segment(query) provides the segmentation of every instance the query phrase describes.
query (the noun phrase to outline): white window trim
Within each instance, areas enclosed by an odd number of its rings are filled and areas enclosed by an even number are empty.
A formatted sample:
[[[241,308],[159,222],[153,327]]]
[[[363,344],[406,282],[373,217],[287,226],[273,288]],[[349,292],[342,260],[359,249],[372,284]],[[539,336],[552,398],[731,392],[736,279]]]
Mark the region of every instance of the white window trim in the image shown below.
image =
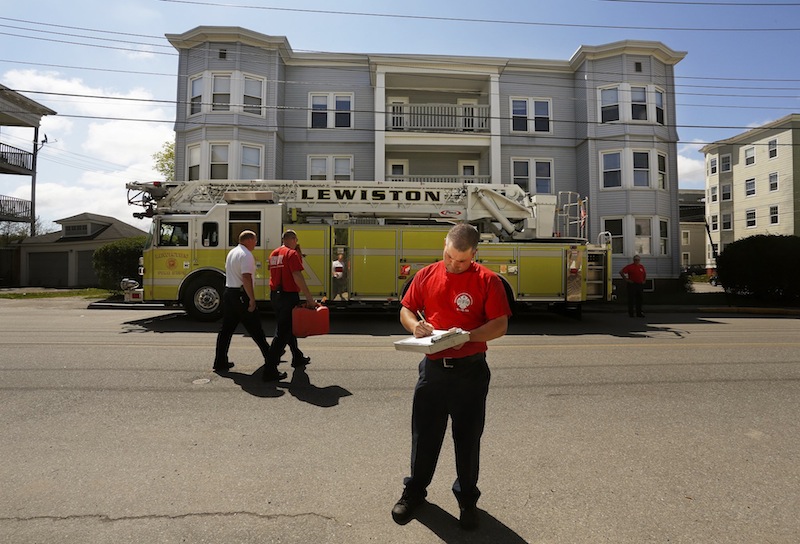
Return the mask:
[[[189,173],[192,166],[198,166],[198,173],[197,180],[207,178],[207,174],[204,173],[203,156],[203,146],[199,143],[186,145],[185,166],[184,178],[189,179]],[[195,165],[190,163],[191,154],[194,149],[198,149],[198,163]]]
[[[722,231],[731,231],[733,228],[733,213],[723,213],[720,217],[720,227]],[[725,226],[726,221],[725,220],[725,216],[728,216],[729,218],[727,222],[728,224],[727,229]]]
[[[476,160],[458,160],[458,175],[462,182],[466,181],[469,178],[477,178],[480,174],[479,170],[480,162]],[[475,172],[474,176],[467,176],[463,174],[464,168],[464,167],[468,166],[472,166]]]
[[[652,156],[653,154],[651,149],[631,149],[630,154],[631,167],[630,174],[630,188],[637,190],[646,190],[654,188],[654,177]],[[634,165],[634,154],[638,153],[646,154],[648,158],[648,165],[647,169],[648,173],[647,182],[646,186],[635,185],[635,173],[636,169]],[[624,169],[623,171],[623,187],[624,185]]]
[[[528,164],[528,168],[527,185],[524,189],[529,193],[531,192],[531,188],[533,177],[533,168],[532,159],[528,157],[510,157],[510,175],[511,183],[517,184],[515,180],[516,177],[514,173],[514,163],[519,162],[524,162]]]
[[[747,229],[750,229],[757,228],[757,215],[756,210],[755,208],[745,209],[745,225]],[[753,225],[748,225],[749,220],[748,216],[751,212],[753,216]]]
[[[745,180],[744,186],[745,198],[751,198],[757,196],[757,183],[756,178],[749,178]],[[748,183],[750,182],[752,181],[753,186],[753,190],[752,194],[748,194]]]
[[[653,221],[657,231],[654,234],[654,238],[657,243],[657,252],[656,257],[669,257],[672,253],[670,231],[671,233],[671,223],[669,219],[656,216]],[[662,239],[661,232],[661,222],[666,223],[666,237]],[[661,251],[661,245],[662,240],[666,241],[664,254]]]
[[[228,157],[226,163],[213,163],[216,164],[226,164],[227,168],[227,176],[224,178],[212,178],[215,179],[228,179],[226,180],[235,179],[230,176],[233,174],[231,165],[235,164],[233,155],[234,151],[238,146],[233,145],[233,142],[229,141],[209,141],[205,158],[204,163],[207,169],[207,177],[203,179],[212,179],[211,175],[212,169],[212,146],[223,146],[227,148]]]
[[[625,216],[604,216],[600,218],[600,224],[603,225],[603,229],[606,230],[606,222],[620,220],[622,227],[622,233],[618,236],[612,236],[612,239],[617,238],[622,240],[622,251],[618,253],[613,253],[613,241],[612,244],[612,255],[627,255],[632,254],[627,249],[626,244],[628,228],[626,218]]]
[[[776,137],[775,139],[769,140],[767,144],[768,154],[768,160],[778,159],[778,141]],[[775,155],[771,157],[771,153],[774,150],[770,149],[770,144],[775,141],[775,146],[774,151]]]
[[[519,134],[523,133],[541,135],[553,134],[554,128],[552,98],[540,97],[510,96],[509,99],[509,133],[515,133]],[[527,122],[525,131],[514,130],[513,123],[514,114],[513,113],[513,101],[526,101],[526,110]],[[536,116],[535,114],[535,102],[548,102],[548,131],[535,131],[535,125]]]
[[[307,156],[307,171],[306,179],[311,179],[311,165],[312,159],[326,159],[326,181],[333,181],[335,178],[335,165],[336,159],[348,159],[350,163],[350,172],[349,179],[353,180],[354,176],[353,172],[354,168],[353,155],[341,155],[337,154],[333,155],[314,154]]]
[[[240,113],[255,117],[266,117],[266,93],[267,81],[265,77],[247,73],[242,73],[241,82],[241,102]],[[245,95],[245,88],[246,79],[257,80],[261,82],[261,96],[260,113],[258,114],[245,111],[245,103],[244,99]]]
[[[661,126],[666,126],[668,122],[667,115],[667,91],[651,83],[639,83],[621,82],[602,86],[596,88],[597,120],[598,125],[620,123],[645,124]],[[603,122],[602,115],[602,90],[617,89],[619,120]],[[632,87],[645,88],[647,120],[633,119],[632,112]],[[662,106],[664,117],[664,124],[657,122],[656,92],[660,92],[664,102]]]
[[[780,210],[779,205],[775,204],[776,205],[769,205],[768,209],[769,211],[769,225],[780,225]],[[772,221],[773,216],[772,212],[772,208],[776,208],[776,212],[774,215],[776,221]]]
[[[717,214],[712,214],[710,217],[710,228],[712,232],[717,232],[719,229],[719,215]]]
[[[756,151],[754,146],[749,146],[751,147],[746,147],[742,149],[743,164],[746,168],[748,167],[755,166],[757,161],[756,160]],[[753,153],[752,156],[753,160],[752,164],[747,164],[747,151],[752,149]]]
[[[388,181],[395,179],[395,177],[392,173],[392,166],[396,165],[400,165],[403,169],[403,173],[402,175],[404,180],[407,180],[407,176],[409,176],[409,159],[391,159],[386,161],[385,179]]]
[[[533,168],[529,169],[531,176],[531,180],[534,190],[530,191],[530,194],[556,194],[555,189],[555,161],[551,158],[533,158],[531,164]],[[546,162],[550,164],[550,192],[546,193],[541,193],[536,190],[536,162]]]
[[[733,197],[733,188],[731,183],[721,184],[720,197],[720,201],[731,201]],[[727,198],[725,198],[726,193],[725,188],[728,188],[727,194]]]
[[[330,129],[343,130],[353,130],[355,125],[355,93],[351,92],[333,92],[313,91],[308,93],[308,101],[307,130],[326,130]],[[312,128],[312,116],[313,112],[312,105],[314,96],[323,96],[327,97],[327,101],[326,118],[327,124],[325,128]],[[350,98],[350,108],[349,112],[350,118],[350,123],[348,127],[335,127],[336,112],[336,96],[346,96]]]
[[[719,169],[720,173],[725,172],[730,172],[732,169],[732,154],[724,154],[720,156]],[[723,169],[723,165],[725,165],[724,158],[727,158],[727,168]]]
[[[658,177],[660,173],[658,169],[658,156],[663,155],[666,160],[666,155],[654,149],[647,149],[626,148],[622,149],[613,149],[603,150],[599,152],[598,160],[599,176],[599,190],[604,191],[633,190],[642,191],[653,191],[662,189],[659,185]],[[604,187],[604,155],[620,153],[620,167],[621,173],[620,186],[616,187]],[[634,153],[648,153],[648,186],[638,186],[634,185]],[[664,161],[667,169],[665,173],[666,185],[665,189],[669,189],[669,166],[668,161]]]
[[[779,177],[777,172],[770,172],[768,175],[768,192],[773,192],[778,191],[780,186]],[[771,179],[774,174],[775,178],[775,187],[773,190],[772,185],[772,181]]]
[[[238,155],[238,159],[236,163],[238,166],[238,179],[251,179],[249,176],[245,177],[242,171],[246,165],[243,164],[244,156],[244,148],[249,148],[258,149],[259,153],[259,160],[258,169],[259,171],[257,175],[254,179],[263,179],[264,173],[264,145],[247,143],[242,142],[237,147]]]
[[[655,168],[656,170],[655,174],[656,178],[656,189],[665,190],[669,190],[669,168],[668,157],[666,153],[656,152],[656,164]],[[663,176],[664,182],[662,187],[659,177],[662,172],[659,168],[659,160],[662,156],[664,159],[664,167]]]
[[[640,216],[634,215],[632,218],[632,235],[631,240],[633,244],[633,251],[641,256],[652,257],[658,256],[658,253],[653,250],[658,247],[655,243],[655,236],[661,232],[653,228],[658,226],[657,218],[652,216]],[[640,236],[636,234],[636,224],[637,220],[647,220],[650,226],[649,243],[649,247],[648,252],[637,250],[636,241]]]

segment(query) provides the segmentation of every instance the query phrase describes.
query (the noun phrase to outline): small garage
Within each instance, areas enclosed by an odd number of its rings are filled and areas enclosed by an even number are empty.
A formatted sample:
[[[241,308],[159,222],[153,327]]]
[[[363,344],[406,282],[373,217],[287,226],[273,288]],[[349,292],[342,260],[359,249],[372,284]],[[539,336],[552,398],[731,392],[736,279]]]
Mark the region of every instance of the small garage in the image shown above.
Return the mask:
[[[90,213],[83,213],[72,217],[55,221],[63,227],[60,231],[27,238],[21,242],[20,269],[20,285],[25,286],[76,288],[93,287],[98,285],[98,279],[95,273],[92,262],[94,251],[105,244],[127,238],[145,235],[145,231],[111,217]]]

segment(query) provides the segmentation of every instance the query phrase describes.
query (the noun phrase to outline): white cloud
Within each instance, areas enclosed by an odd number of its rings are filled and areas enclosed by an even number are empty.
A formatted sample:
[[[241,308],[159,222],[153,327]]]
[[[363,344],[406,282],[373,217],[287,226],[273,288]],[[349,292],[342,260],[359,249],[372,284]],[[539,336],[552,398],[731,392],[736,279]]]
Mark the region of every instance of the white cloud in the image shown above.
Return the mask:
[[[125,183],[134,180],[149,180],[162,178],[154,169],[153,154],[160,150],[164,142],[175,139],[171,124],[175,107],[152,103],[153,93],[140,87],[122,90],[89,85],[79,78],[67,78],[57,72],[30,70],[13,70],[3,74],[3,81],[9,87],[22,90],[33,89],[53,94],[28,93],[30,98],[48,106],[62,115],[43,117],[39,136],[48,135],[47,151],[40,156],[36,190],[36,214],[49,231],[57,228],[53,221],[86,212],[112,216],[145,230],[149,227],[149,221],[136,220],[131,215],[140,209],[127,205]],[[9,183],[4,183],[2,193],[30,200],[30,178],[15,179],[9,193]],[[32,128],[20,133],[21,141],[32,139]],[[146,120],[164,120],[169,122],[150,122]],[[92,117],[88,121],[80,116]]]
[[[678,164],[679,186],[683,189],[705,189],[705,163],[703,154],[699,151],[703,144],[699,143],[684,143],[678,150],[678,156],[677,160]]]

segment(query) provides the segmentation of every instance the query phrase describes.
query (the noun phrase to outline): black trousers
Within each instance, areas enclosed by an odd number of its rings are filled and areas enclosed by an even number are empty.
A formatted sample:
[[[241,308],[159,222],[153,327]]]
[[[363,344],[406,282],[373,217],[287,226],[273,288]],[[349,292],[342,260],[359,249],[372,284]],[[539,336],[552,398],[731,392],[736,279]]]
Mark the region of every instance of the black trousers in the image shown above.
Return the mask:
[[[626,284],[627,286],[627,294],[628,312],[630,316],[639,315],[643,313],[642,309],[643,303],[643,284],[630,282]]]
[[[479,472],[480,443],[485,424],[486,400],[490,378],[490,372],[484,354],[477,354],[467,362],[454,364],[453,368],[445,368],[441,362],[424,358],[419,366],[419,378],[415,388],[412,411],[411,475],[405,479],[406,495],[417,498],[425,497],[435,471],[447,427],[448,417],[452,420],[452,433],[455,451],[457,477],[452,488],[461,508],[474,506],[481,494],[477,486]]]
[[[223,295],[223,321],[217,339],[215,359],[214,366],[221,365],[228,362],[228,352],[232,337],[238,325],[242,323],[247,331],[260,349],[266,362],[270,346],[261,325],[260,315],[257,310],[252,312],[248,312],[249,298],[244,289],[234,289],[226,288]]]
[[[299,350],[297,339],[292,332],[292,311],[300,302],[299,292],[271,291],[271,300],[276,316],[276,328],[269,354],[267,360],[269,363],[277,366],[280,362],[281,355],[283,354],[286,346],[289,346],[293,359],[298,359],[303,357],[303,353]]]

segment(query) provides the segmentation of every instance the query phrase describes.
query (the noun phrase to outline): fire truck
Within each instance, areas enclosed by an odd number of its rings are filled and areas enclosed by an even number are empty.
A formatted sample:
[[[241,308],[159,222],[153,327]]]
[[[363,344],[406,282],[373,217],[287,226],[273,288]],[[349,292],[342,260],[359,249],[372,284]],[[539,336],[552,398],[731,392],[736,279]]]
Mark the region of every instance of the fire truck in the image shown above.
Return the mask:
[[[611,300],[611,236],[601,232],[595,244],[586,240],[587,200],[572,192],[553,195],[531,195],[515,184],[392,181],[380,182],[293,180],[201,180],[182,182],[128,182],[128,203],[145,209],[133,216],[153,218],[151,230],[140,261],[141,283],[124,279],[125,300],[179,304],[196,320],[215,320],[220,316],[226,253],[237,245],[240,232],[246,229],[257,232],[255,293],[259,302],[269,302],[268,256],[281,242],[282,232],[291,228],[298,233],[307,284],[316,297],[335,307],[397,306],[417,270],[442,258],[445,234],[452,224],[466,220],[482,233],[476,261],[499,274],[514,309],[541,304],[579,316],[584,302]],[[340,272],[333,282],[332,265]]]

